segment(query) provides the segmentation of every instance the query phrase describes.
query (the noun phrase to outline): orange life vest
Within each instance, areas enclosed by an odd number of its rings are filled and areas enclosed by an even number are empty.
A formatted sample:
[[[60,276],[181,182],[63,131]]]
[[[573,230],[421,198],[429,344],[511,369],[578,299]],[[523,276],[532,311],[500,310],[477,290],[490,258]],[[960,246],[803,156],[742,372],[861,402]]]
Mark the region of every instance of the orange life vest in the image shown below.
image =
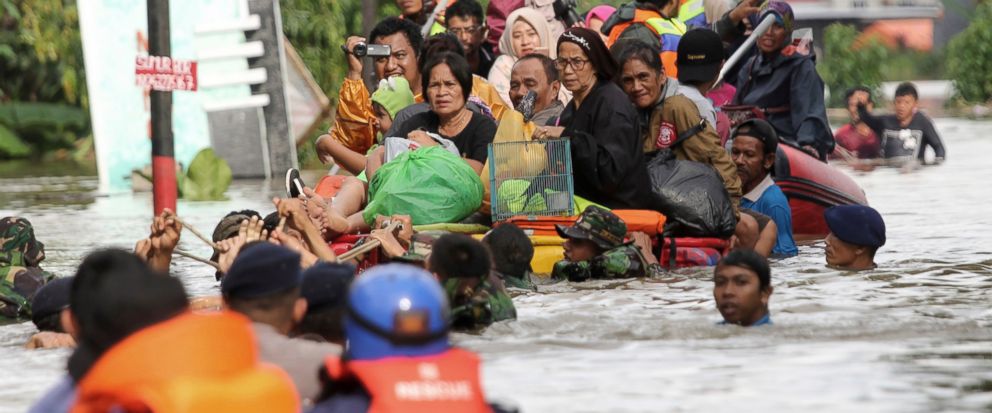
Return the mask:
[[[453,348],[441,354],[423,357],[399,357],[370,361],[354,361],[342,362],[340,358],[328,358],[325,364],[330,377],[336,379],[351,375],[358,379],[371,396],[370,413],[407,412],[435,412],[488,413],[492,411],[485,400],[480,381],[480,362],[478,356],[469,351]]]
[[[184,314],[137,332],[105,352],[79,383],[77,401],[70,411],[74,413],[104,413],[116,407],[128,412],[180,413],[191,412],[231,413],[238,412],[274,412],[297,413],[300,409],[299,398],[289,377],[276,367],[259,363],[257,345],[248,319],[234,313],[223,312],[212,314]]]
[[[664,17],[656,11],[636,9],[633,20],[619,23],[612,27],[606,42],[607,47],[612,47],[627,28],[633,24],[643,24],[659,37],[662,49],[659,55],[665,70],[665,76],[677,78],[677,40],[669,40],[679,38],[686,33],[687,29],[684,23],[676,19],[669,19]]]

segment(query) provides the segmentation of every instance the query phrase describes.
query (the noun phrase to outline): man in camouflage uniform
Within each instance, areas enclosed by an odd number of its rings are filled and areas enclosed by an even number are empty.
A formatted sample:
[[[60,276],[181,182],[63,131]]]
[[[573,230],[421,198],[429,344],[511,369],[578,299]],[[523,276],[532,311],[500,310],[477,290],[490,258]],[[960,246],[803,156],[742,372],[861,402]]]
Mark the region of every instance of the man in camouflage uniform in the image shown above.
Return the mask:
[[[593,205],[586,208],[573,226],[557,225],[558,235],[565,239],[565,259],[555,264],[552,274],[554,280],[584,281],[592,278],[601,279],[629,278],[660,275],[663,271],[650,249],[650,240],[644,233],[632,233],[634,239],[629,242],[624,242],[627,232],[626,224],[616,215],[606,209]]]
[[[481,279],[475,278],[450,278],[444,282],[443,286],[449,299],[451,307],[452,327],[457,330],[473,330],[485,327],[495,322],[510,319],[516,319],[516,310],[503,282],[494,274],[490,274]]]
[[[41,286],[53,279],[54,275],[44,271],[38,266],[45,257],[44,244],[36,240],[31,224],[27,219],[15,217],[7,217],[0,220],[0,320],[21,317],[30,318],[31,314],[30,301]]]
[[[435,274],[446,291],[451,310],[453,329],[463,331],[483,328],[495,322],[516,318],[516,310],[503,282],[491,272],[492,261],[489,252],[481,242],[462,234],[447,234],[437,239],[432,246],[427,262],[427,269]]]

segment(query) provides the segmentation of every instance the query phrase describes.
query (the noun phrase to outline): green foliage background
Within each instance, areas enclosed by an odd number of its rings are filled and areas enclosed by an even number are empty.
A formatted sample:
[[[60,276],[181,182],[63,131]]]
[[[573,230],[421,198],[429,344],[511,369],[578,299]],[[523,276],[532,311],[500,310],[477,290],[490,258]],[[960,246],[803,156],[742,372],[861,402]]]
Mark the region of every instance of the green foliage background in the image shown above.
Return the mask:
[[[978,6],[970,25],[949,43],[947,51],[947,74],[954,83],[960,97],[967,101],[976,102],[987,102],[992,99],[992,4],[983,1]]]
[[[831,93],[828,105],[836,107],[845,105],[844,98],[845,91],[853,87],[863,85],[877,91],[883,79],[881,62],[885,60],[889,52],[877,41],[873,39],[866,42],[857,42],[859,33],[854,26],[835,23],[825,29],[823,43],[825,47],[824,53],[825,57],[818,65],[817,69]]]
[[[73,149],[78,153],[87,152],[91,146],[87,95],[76,0],[0,0],[0,159],[23,157],[38,158],[45,154]],[[858,34],[854,27],[837,24],[830,26],[818,44],[824,45],[824,55],[819,64],[820,73],[833,92],[830,105],[841,105],[843,90],[862,83],[876,88],[882,80],[942,78],[945,65],[962,98],[972,101],[988,101],[992,96],[992,3],[982,3],[974,15],[973,24],[951,42],[946,55],[905,51],[889,51],[876,42],[857,43]],[[361,15],[362,0],[281,0],[283,29],[320,85],[335,106],[339,86],[346,70],[346,62],[339,47],[349,35],[364,34]],[[376,19],[399,14],[393,0],[378,0]],[[578,0],[581,13],[600,3],[618,5],[625,0]],[[480,0],[484,7],[490,1]]]
[[[70,148],[79,143],[79,138],[89,134],[86,87],[77,11],[74,0],[0,0],[0,74],[0,138],[0,158],[35,156],[48,151]]]

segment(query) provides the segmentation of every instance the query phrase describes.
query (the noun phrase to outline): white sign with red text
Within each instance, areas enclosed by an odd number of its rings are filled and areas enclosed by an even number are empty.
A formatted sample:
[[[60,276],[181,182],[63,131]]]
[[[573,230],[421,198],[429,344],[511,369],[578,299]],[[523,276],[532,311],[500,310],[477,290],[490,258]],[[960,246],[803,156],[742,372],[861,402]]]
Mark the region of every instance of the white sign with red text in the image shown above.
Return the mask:
[[[135,61],[136,84],[146,89],[161,91],[197,91],[197,63],[194,61],[173,59],[167,56],[146,56],[138,55]]]

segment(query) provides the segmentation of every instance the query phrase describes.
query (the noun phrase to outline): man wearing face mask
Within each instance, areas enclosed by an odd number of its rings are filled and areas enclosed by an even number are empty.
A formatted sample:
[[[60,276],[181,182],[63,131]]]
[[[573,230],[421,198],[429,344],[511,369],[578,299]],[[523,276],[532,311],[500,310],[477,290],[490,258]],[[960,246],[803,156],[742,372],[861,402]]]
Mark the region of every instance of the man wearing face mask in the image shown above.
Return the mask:
[[[530,121],[539,126],[546,126],[550,120],[557,118],[564,108],[558,97],[561,86],[558,72],[550,58],[544,55],[532,54],[523,57],[514,64],[511,74],[509,96],[514,107],[525,115],[525,120]],[[532,98],[526,97],[533,91]]]
[[[748,111],[758,113],[774,126],[781,139],[795,143],[812,155],[824,160],[827,154],[833,151],[835,141],[826,118],[824,98],[824,83],[816,71],[814,56],[801,53],[790,43],[795,20],[791,6],[782,1],[771,1],[764,6],[752,24],[756,24],[770,14],[775,17],[775,23],[757,40],[755,54],[742,63],[739,72],[731,71],[725,80],[737,88],[733,101],[734,105],[746,106]],[[728,27],[717,24],[717,30],[726,39],[735,35],[742,37],[745,29],[743,23],[730,27],[730,33],[726,32]]]

